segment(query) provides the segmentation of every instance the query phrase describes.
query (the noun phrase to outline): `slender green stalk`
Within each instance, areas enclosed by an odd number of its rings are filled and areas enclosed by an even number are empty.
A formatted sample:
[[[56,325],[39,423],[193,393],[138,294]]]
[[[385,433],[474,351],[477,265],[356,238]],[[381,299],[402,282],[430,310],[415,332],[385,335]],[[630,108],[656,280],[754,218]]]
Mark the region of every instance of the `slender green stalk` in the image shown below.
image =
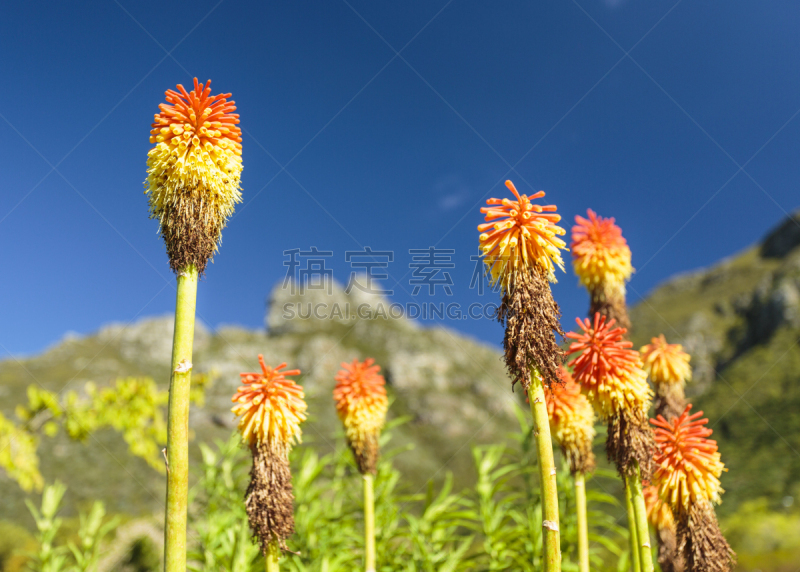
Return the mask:
[[[580,472],[575,475],[574,480],[576,502],[578,539],[579,572],[589,572],[590,568],[589,559],[589,550],[588,531],[587,508],[585,486],[585,474]]]
[[[530,377],[531,383],[528,390],[530,406],[534,421],[534,437],[536,442],[540,473],[542,502],[543,508],[543,544],[544,572],[561,572],[561,564],[559,518],[556,470],[554,460],[549,421],[542,380],[540,375],[537,371],[533,370]]]
[[[630,554],[631,568],[633,572],[641,572],[640,553],[639,548],[635,514],[631,488],[626,479],[625,488],[625,492],[629,531]]]
[[[279,559],[280,551],[278,546],[277,541],[272,541],[269,546],[268,553],[266,559],[266,572],[279,572]]]
[[[186,572],[186,533],[188,494],[188,468],[189,400],[191,379],[192,357],[198,272],[192,264],[178,275],[171,376],[169,398],[167,456],[167,495],[165,533],[165,572]]]
[[[363,475],[364,485],[364,512],[365,534],[365,572],[375,572],[376,568],[375,529],[374,504],[374,476],[368,473]]]
[[[642,490],[642,484],[638,464],[636,464],[636,475],[628,477],[629,488],[631,489],[631,493],[635,517],[638,547],[640,556],[641,568],[641,572],[654,572],[654,566],[652,558],[649,530],[646,511],[646,507]]]

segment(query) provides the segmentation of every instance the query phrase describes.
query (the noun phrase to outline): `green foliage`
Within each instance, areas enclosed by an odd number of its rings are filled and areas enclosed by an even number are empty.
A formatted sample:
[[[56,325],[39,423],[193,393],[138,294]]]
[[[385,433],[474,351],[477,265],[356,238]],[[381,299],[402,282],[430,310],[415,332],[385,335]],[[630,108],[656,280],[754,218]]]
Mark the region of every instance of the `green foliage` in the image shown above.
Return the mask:
[[[62,426],[72,440],[83,441],[96,431],[109,427],[121,433],[131,453],[144,459],[151,467],[160,472],[165,471],[161,450],[166,442],[166,409],[168,402],[168,391],[159,390],[153,379],[128,377],[117,380],[114,385],[99,389],[92,383],[86,383],[83,395],[71,390],[62,396],[32,384],[27,389],[28,405],[18,405],[15,412],[21,422],[18,426],[0,414],[0,467],[25,490],[41,489],[43,482],[39,469],[37,449],[41,432],[48,437],[55,437]],[[211,375],[198,373],[193,381],[191,397],[193,403],[202,404],[206,388],[211,380]]]
[[[29,491],[35,488],[40,489],[44,483],[39,470],[39,461],[36,451],[38,444],[37,436],[17,426],[0,413],[0,467],[6,471],[9,477],[18,483],[24,490]]]
[[[41,503],[41,510],[37,509],[31,501],[26,498],[26,503],[35,520],[37,531],[36,536],[40,546],[38,551],[32,555],[28,565],[30,572],[60,572],[64,569],[69,552],[66,546],[55,547],[54,542],[55,538],[62,524],[62,520],[56,516],[66,488],[63,484],[58,482],[45,488]]]
[[[800,559],[800,510],[794,509],[785,508],[777,512],[771,505],[767,498],[744,502],[735,515],[723,521],[722,528],[727,538],[736,549],[740,567],[745,570],[776,570],[793,572],[797,570]],[[795,504],[794,497],[789,496],[784,500],[792,508]]]
[[[386,453],[380,463],[375,482],[378,569],[383,572],[446,572],[512,570],[531,572],[541,568],[541,513],[537,468],[529,429],[522,414],[519,421],[525,429],[507,443],[473,448],[475,484],[460,492],[454,492],[452,475],[447,474],[438,490],[432,480],[421,490],[410,490],[392,460],[403,451],[389,448],[390,431],[385,432],[381,446]],[[362,480],[355,467],[350,451],[344,447],[323,457],[309,447],[299,447],[292,453],[296,529],[280,567],[290,572],[349,572],[363,567]],[[202,468],[192,492],[189,519],[189,569],[196,572],[216,570],[251,572],[264,570],[264,559],[252,540],[243,501],[251,460],[237,433],[227,441],[210,446],[201,443]],[[104,541],[120,522],[106,517],[103,503],[95,502],[89,513],[80,515],[77,537],[64,539],[58,510],[66,488],[59,483],[45,487],[40,509],[27,502],[36,523],[38,551],[29,555],[28,570],[42,572],[103,572],[98,567]],[[598,569],[623,569],[627,560],[625,532],[604,509],[619,508],[616,499],[589,486],[587,492],[590,516],[593,566]],[[575,547],[577,539],[573,482],[566,465],[558,472],[564,571],[577,570]]]
[[[106,514],[104,503],[95,500],[89,515],[80,514],[80,526],[78,532],[79,543],[69,542],[67,545],[74,559],[74,565],[67,567],[65,572],[96,572],[100,554],[101,542],[111,531],[116,529],[121,519],[117,517],[104,521]]]
[[[203,461],[203,471],[197,484],[191,491],[190,504],[190,524],[196,540],[188,555],[189,569],[200,572],[208,570],[227,570],[231,572],[249,572],[253,561],[259,557],[259,549],[250,542],[250,533],[241,488],[246,481],[247,473],[245,457],[239,447],[239,439],[237,434],[226,443],[218,442],[215,450],[205,444],[200,445]]]
[[[727,490],[717,514],[728,515],[742,503],[755,498],[770,497],[774,509],[783,497],[792,494],[800,479],[800,416],[789,413],[800,408],[800,386],[797,373],[800,369],[800,349],[797,330],[780,328],[766,344],[754,346],[725,368],[720,374],[724,381],[715,382],[703,397],[697,400],[696,410],[703,410],[709,419],[719,446],[723,461],[730,471],[722,476],[722,485]]]
[[[459,493],[453,492],[453,478],[448,474],[438,492],[431,481],[423,491],[408,491],[390,459],[398,452],[389,450],[379,465],[376,481],[376,535],[379,571],[443,572],[513,570],[532,571],[541,568],[541,510],[535,461],[529,438],[523,437],[511,443],[473,448],[473,456],[477,478],[475,485]],[[355,469],[349,450],[343,448],[324,457],[309,449],[298,449],[293,452],[296,519],[296,530],[280,568],[293,572],[326,572],[349,571],[363,567],[362,479]],[[190,517],[190,538],[195,538],[190,567],[194,571],[223,569],[238,572],[263,571],[264,561],[251,539],[242,499],[248,481],[249,457],[234,436],[228,443],[217,443],[215,449],[202,445],[204,468],[195,490]],[[627,560],[625,530],[601,509],[619,505],[615,499],[590,487],[587,493],[589,503],[593,562],[599,568],[619,568]],[[565,571],[577,570],[575,547],[577,540],[572,480],[565,465],[558,474]]]
[[[66,488],[62,483],[57,482],[44,488],[40,509],[27,499],[26,503],[35,521],[37,530],[36,539],[39,545],[38,550],[29,554],[27,569],[31,572],[97,572],[101,545],[112,530],[118,526],[119,518],[105,520],[105,508],[102,502],[96,501],[88,515],[81,514],[77,543],[72,541],[62,544],[56,545],[56,539],[63,523],[62,519],[57,516]]]

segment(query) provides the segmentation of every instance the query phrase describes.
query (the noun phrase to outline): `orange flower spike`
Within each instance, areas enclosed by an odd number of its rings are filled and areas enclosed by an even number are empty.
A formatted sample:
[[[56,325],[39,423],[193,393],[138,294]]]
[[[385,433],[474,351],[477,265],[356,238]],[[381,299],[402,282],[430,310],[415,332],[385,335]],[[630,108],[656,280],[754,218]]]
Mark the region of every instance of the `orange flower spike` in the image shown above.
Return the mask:
[[[680,344],[668,344],[664,335],[662,334],[658,337],[651,338],[651,344],[643,346],[640,350],[645,370],[648,372],[653,383],[680,383],[691,380],[691,368],[689,364],[691,356],[685,352]]]
[[[376,433],[382,429],[388,407],[388,400],[383,376],[379,374],[380,366],[374,364],[374,359],[368,358],[363,362],[355,360],[351,363],[341,363],[342,368],[335,377],[336,385],[333,394],[338,415],[345,426],[349,439],[359,441],[364,433]]]
[[[241,417],[238,426],[243,438],[249,445],[266,444],[272,447],[289,447],[300,442],[301,432],[300,425],[306,418],[306,405],[302,387],[286,377],[300,375],[300,369],[279,371],[286,367],[286,362],[273,369],[265,364],[263,354],[258,357],[262,373],[241,373],[242,385],[231,400],[236,404],[232,409],[234,414]]]
[[[549,389],[545,390],[545,397],[549,419],[553,434],[556,440],[562,448],[570,464],[573,473],[586,473],[594,469],[595,461],[592,452],[592,443],[595,436],[594,422],[595,418],[592,406],[585,395],[581,393],[581,386],[575,382],[567,369],[562,366],[559,369],[562,383],[552,383]]]
[[[675,510],[687,513],[692,505],[701,499],[716,503],[720,502],[720,496],[723,491],[719,480],[724,468],[716,442],[708,437],[714,432],[706,426],[708,419],[698,419],[703,415],[702,411],[689,415],[692,405],[688,405],[683,413],[670,422],[660,416],[656,419],[651,419],[657,448],[655,456],[656,469],[654,477],[659,486],[659,495]]]
[[[556,434],[574,430],[577,425],[591,433],[590,442],[593,438],[594,434],[593,422],[594,416],[591,405],[581,391],[581,386],[573,380],[572,376],[567,369],[562,366],[560,370],[562,383],[553,383],[549,390],[545,392],[548,414],[552,424],[556,429]]]
[[[238,114],[231,113],[236,110],[235,102],[228,100],[230,93],[211,96],[210,80],[204,85],[194,79],[194,90],[188,93],[182,85],[166,92],[167,103],[160,104],[150,132],[150,142],[154,144],[147,157],[148,177],[145,183],[145,192],[148,196],[151,217],[159,219],[161,233],[165,240],[174,270],[179,273],[187,263],[195,264],[202,273],[207,261],[217,250],[222,230],[241,198],[242,148]]]
[[[195,78],[193,91],[188,93],[182,85],[176,86],[180,93],[173,90],[167,90],[166,99],[168,104],[159,104],[160,113],[155,115],[151,132],[150,143],[166,142],[177,137],[187,142],[186,147],[193,145],[206,150],[206,143],[224,148],[229,147],[237,154],[241,155],[241,132],[238,126],[240,115],[231,113],[236,109],[235,102],[227,100],[232,94],[221,94],[211,97],[210,79],[204,86]]]
[[[651,393],[646,381],[646,373],[641,368],[639,353],[631,349],[632,343],[623,339],[626,328],[614,327],[615,319],[608,320],[596,312],[593,322],[576,318],[576,322],[584,333],[569,332],[565,337],[575,340],[570,345],[566,355],[574,355],[569,364],[573,369],[573,376],[583,389],[598,412],[607,417],[618,414],[625,409],[634,413],[637,409],[644,413],[649,408]]]
[[[629,280],[633,270],[631,263],[631,252],[619,226],[615,225],[615,219],[599,217],[590,208],[587,212],[589,219],[579,216],[575,217],[576,224],[572,229],[572,242],[570,246],[573,257],[573,267],[582,284],[591,291],[599,286],[609,286],[613,288],[624,288],[625,282]]]
[[[556,213],[556,205],[537,205],[530,201],[546,196],[543,190],[530,196],[520,195],[511,181],[506,181],[507,188],[513,193],[517,200],[491,198],[486,201],[488,206],[480,209],[487,222],[477,227],[480,232],[480,247],[493,284],[500,283],[507,292],[512,287],[519,272],[536,269],[541,272],[551,281],[555,281],[555,265],[559,266],[563,271],[564,265],[560,250],[566,248],[566,243],[557,236],[565,234],[565,230],[555,224],[562,218]]]
[[[658,487],[654,485],[644,487],[643,494],[647,512],[648,521],[657,531],[661,530],[670,529],[675,526],[674,517],[669,505],[662,500],[659,495]]]

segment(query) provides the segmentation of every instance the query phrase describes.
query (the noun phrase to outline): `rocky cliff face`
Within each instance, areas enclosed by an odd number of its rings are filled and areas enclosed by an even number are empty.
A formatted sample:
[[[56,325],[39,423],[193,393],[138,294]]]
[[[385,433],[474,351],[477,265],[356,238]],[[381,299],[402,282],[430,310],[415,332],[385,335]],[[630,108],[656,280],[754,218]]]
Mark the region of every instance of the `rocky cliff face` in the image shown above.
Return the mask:
[[[392,402],[389,417],[408,416],[411,421],[396,430],[395,445],[415,447],[396,458],[405,475],[421,487],[428,478],[442,478],[448,469],[465,478],[471,469],[470,444],[497,440],[516,426],[512,411],[519,394],[512,394],[498,350],[476,342],[444,328],[424,328],[404,318],[391,318],[386,300],[358,292],[347,294],[335,282],[319,290],[277,286],[269,296],[264,331],[255,331],[233,326],[212,331],[198,323],[194,347],[194,366],[197,371],[215,370],[220,376],[206,398],[206,407],[192,411],[191,427],[198,439],[226,438],[234,428],[230,399],[239,382],[239,372],[258,370],[257,354],[264,354],[267,363],[287,362],[303,371],[298,381],[304,386],[309,403],[309,421],[304,427],[304,444],[327,451],[343,444],[332,400],[333,378],[341,362],[373,356],[384,369]],[[88,380],[103,385],[120,376],[151,376],[163,387],[167,386],[173,326],[171,317],[146,319],[132,324],[113,324],[88,337],[69,336],[41,355],[23,361],[0,361],[0,387],[3,413],[12,419],[14,405],[25,400],[25,387],[37,382],[51,390],[81,389]],[[43,439],[40,451],[44,478],[65,480],[75,503],[98,497],[110,503],[110,509],[140,515],[161,508],[165,479],[129,453],[121,437],[109,432],[100,434],[81,445],[62,439]],[[25,514],[23,496],[15,484],[0,475],[0,487],[18,492],[0,495],[0,519],[13,519]],[[337,304],[342,316],[315,317],[313,309],[319,304],[327,304],[316,316],[329,316]]]
[[[731,470],[723,478],[723,485],[728,491],[722,512],[730,512],[742,499],[764,496],[776,501],[800,495],[800,421],[796,415],[800,402],[800,244],[800,215],[799,211],[767,235],[762,243],[711,268],[675,278],[660,286],[632,310],[633,338],[637,347],[662,331],[670,341],[682,343],[691,354],[695,377],[687,387],[687,395],[707,414],[719,440],[723,460]]]

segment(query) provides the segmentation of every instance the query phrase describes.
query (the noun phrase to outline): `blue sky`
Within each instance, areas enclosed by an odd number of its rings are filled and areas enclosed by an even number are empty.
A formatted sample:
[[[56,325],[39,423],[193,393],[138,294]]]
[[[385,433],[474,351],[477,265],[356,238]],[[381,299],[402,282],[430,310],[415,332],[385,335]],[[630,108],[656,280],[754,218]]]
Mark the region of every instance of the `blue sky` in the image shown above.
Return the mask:
[[[628,291],[631,303],[672,274],[707,265],[753,243],[798,205],[800,130],[799,6],[792,1],[590,0],[551,2],[440,0],[385,2],[358,0],[275,2],[196,1],[190,2],[104,1],[61,3],[7,0],[0,23],[0,171],[3,175],[0,209],[0,263],[0,353],[25,354],[41,350],[71,331],[90,333],[109,321],[125,322],[174,309],[174,280],[143,193],[149,126],[166,89],[211,77],[213,92],[233,92],[244,130],[243,203],[224,232],[221,250],[200,286],[197,312],[211,327],[225,322],[261,327],[266,294],[285,274],[283,250],[315,246],[335,252],[329,264],[338,280],[346,282],[351,271],[344,252],[368,247],[397,253],[388,271],[396,281],[394,301],[410,302],[409,249],[454,248],[453,295],[419,296],[420,300],[469,303],[491,300],[468,288],[477,249],[478,210],[488,196],[508,196],[501,182],[510,177],[522,192],[547,191],[545,202],[557,204],[566,228],[588,208],[617,219],[632,248],[636,274]],[[569,270],[553,288],[567,324],[586,311],[587,299]],[[498,324],[467,320],[448,323],[472,336],[497,344],[502,334]]]

